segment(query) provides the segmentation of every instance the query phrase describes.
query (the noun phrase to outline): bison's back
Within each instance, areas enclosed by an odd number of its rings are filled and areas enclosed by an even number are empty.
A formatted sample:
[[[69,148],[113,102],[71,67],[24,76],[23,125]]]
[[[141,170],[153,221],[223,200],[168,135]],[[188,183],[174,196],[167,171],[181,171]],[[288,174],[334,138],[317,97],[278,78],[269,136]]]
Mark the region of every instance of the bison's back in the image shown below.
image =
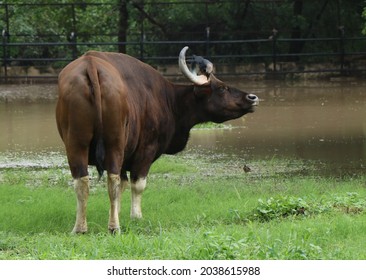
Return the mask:
[[[81,177],[86,175],[88,163],[99,166],[98,170],[101,171],[105,169],[114,171],[118,174],[120,167],[113,163],[116,161],[122,162],[124,148],[126,140],[125,124],[127,123],[128,109],[126,101],[126,92],[125,85],[117,69],[107,61],[97,57],[85,55],[79,58],[68,65],[60,72],[58,85],[59,91],[59,97],[56,109],[56,120],[60,135],[65,145],[70,166],[74,177]],[[98,144],[100,148],[98,153]]]

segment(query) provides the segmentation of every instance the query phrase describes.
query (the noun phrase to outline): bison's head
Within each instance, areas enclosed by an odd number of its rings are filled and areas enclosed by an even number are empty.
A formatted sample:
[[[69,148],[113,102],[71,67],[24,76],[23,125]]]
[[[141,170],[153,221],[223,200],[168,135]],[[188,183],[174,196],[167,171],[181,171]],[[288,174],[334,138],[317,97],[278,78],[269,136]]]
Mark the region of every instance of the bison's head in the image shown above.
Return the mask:
[[[258,97],[256,95],[242,91],[227,85],[212,74],[213,66],[211,62],[201,57],[193,56],[193,61],[194,69],[190,70],[187,65],[185,55],[188,47],[184,47],[181,51],[179,57],[179,67],[183,74],[195,85],[194,90],[197,99],[200,104],[207,121],[213,121],[218,123],[237,118],[247,113],[253,112],[259,101]]]

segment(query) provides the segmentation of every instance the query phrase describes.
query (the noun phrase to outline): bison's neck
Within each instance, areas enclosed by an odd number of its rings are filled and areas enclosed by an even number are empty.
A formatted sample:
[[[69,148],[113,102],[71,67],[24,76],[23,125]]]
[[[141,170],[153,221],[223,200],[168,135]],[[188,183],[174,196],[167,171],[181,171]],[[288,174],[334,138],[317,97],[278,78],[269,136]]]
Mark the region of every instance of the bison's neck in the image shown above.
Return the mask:
[[[177,125],[178,125],[182,128],[189,130],[195,125],[202,122],[206,121],[200,99],[195,97],[194,90],[194,86],[192,85],[190,86],[176,86],[175,95],[175,108],[174,112],[176,120]]]
[[[200,115],[201,111],[194,95],[194,86],[175,86],[174,95],[174,107],[175,129],[169,146],[166,153],[171,154],[177,153],[183,150],[188,142],[191,128],[196,124],[204,121]]]

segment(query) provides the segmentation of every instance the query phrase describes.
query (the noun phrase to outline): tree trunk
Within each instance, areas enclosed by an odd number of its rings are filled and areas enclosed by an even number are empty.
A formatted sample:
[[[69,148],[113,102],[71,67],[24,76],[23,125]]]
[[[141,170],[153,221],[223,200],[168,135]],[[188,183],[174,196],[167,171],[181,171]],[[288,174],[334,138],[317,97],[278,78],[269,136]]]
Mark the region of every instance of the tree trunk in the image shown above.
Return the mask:
[[[118,42],[120,43],[118,46],[118,51],[121,53],[126,53],[126,44],[127,40],[128,22],[128,11],[127,4],[129,0],[120,0],[119,7],[119,17],[118,36]]]
[[[294,54],[299,53],[302,51],[303,47],[303,42],[299,41],[292,41],[289,47],[289,54]],[[293,4],[293,16],[296,17],[302,15],[303,7],[303,0],[295,0]],[[301,38],[302,34],[301,29],[302,28],[298,25],[292,27],[291,39],[297,39]],[[296,61],[299,59],[297,55],[296,57],[289,57],[289,60]]]
[[[310,22],[307,29],[306,29],[304,33],[301,32],[301,28],[298,26],[293,27],[291,38],[294,39],[309,38],[314,29],[314,25],[319,22],[324,12],[326,7],[329,2],[329,0],[324,0],[324,1],[319,11],[316,15]],[[301,53],[303,50],[305,45],[305,41],[295,41],[290,44],[289,52],[290,54]],[[294,7],[293,5],[294,16],[297,16],[302,14],[303,2],[303,0],[294,0]],[[299,59],[296,55],[295,57],[289,57],[289,60],[293,61],[297,61]]]

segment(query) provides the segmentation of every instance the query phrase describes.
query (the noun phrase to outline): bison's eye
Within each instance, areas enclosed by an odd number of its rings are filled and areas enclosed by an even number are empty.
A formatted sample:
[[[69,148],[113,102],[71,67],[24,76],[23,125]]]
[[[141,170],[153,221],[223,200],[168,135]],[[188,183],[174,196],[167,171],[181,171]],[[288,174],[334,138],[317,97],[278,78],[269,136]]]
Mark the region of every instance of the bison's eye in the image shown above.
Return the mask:
[[[219,88],[219,92],[222,94],[227,93],[225,92],[230,92],[228,87],[227,86],[223,86]]]

